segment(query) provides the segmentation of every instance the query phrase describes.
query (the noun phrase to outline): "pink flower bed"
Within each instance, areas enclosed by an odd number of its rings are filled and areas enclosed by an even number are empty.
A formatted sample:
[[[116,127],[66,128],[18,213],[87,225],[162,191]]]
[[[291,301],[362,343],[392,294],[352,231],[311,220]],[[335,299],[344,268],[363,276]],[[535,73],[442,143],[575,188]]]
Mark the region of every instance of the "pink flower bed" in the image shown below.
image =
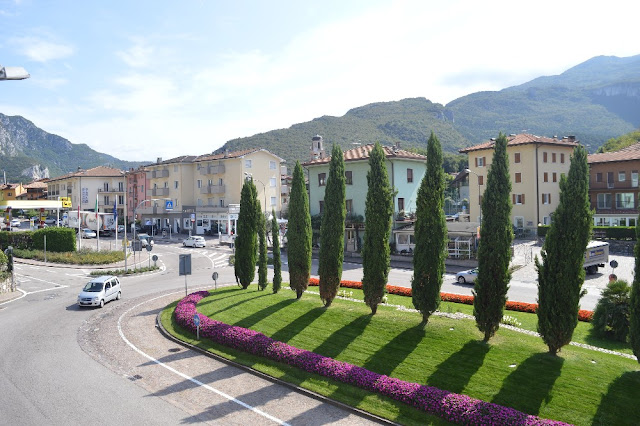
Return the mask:
[[[354,365],[336,360],[274,340],[261,333],[248,329],[229,325],[212,319],[202,314],[198,314],[200,321],[200,335],[222,345],[291,365],[308,372],[317,374],[384,395],[455,423],[474,425],[565,425],[562,422],[547,420],[506,407],[416,383],[412,383],[379,374]],[[182,326],[194,333],[196,329],[193,318],[197,312],[196,305],[202,298],[209,296],[209,292],[201,291],[190,294],[179,302],[174,313],[176,321]]]

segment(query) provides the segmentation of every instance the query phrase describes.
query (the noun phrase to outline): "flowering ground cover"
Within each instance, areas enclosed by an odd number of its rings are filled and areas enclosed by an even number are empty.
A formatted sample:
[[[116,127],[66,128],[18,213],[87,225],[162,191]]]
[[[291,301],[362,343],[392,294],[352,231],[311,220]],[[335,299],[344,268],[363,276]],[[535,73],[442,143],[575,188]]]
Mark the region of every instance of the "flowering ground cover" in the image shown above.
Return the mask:
[[[579,424],[590,424],[599,419],[612,419],[621,424],[640,417],[640,409],[633,401],[640,399],[640,374],[634,361],[572,347],[563,349],[560,357],[548,356],[541,340],[501,329],[489,345],[483,345],[473,322],[432,317],[425,333],[414,313],[382,307],[374,317],[363,304],[338,300],[328,309],[321,308],[318,295],[306,295],[298,302],[292,293],[284,291],[276,295],[257,291],[230,289],[219,290],[198,303],[201,321],[210,323],[201,332],[221,338],[220,344],[203,341],[198,344],[273,375],[288,379],[299,385],[401,423],[439,423],[433,418],[390,399],[337,381],[345,377],[357,377],[356,384],[404,399],[407,392],[416,395],[426,392],[427,398],[418,404],[432,404],[447,395],[459,407],[496,407],[470,401],[474,398],[531,414]],[[163,315],[163,324],[181,338],[193,342],[193,334],[175,324],[169,308]],[[196,304],[188,301],[177,310],[188,328]],[[455,421],[459,411],[436,404],[436,412]],[[281,363],[268,360],[269,356],[284,362],[308,368],[311,372],[298,371],[291,378],[292,370]],[[314,374],[327,372],[332,379],[324,379]],[[226,349],[223,344],[233,344],[237,349]],[[497,408],[502,415],[514,411]],[[246,350],[257,355],[244,355],[239,349]],[[207,320],[204,315],[222,323]]]

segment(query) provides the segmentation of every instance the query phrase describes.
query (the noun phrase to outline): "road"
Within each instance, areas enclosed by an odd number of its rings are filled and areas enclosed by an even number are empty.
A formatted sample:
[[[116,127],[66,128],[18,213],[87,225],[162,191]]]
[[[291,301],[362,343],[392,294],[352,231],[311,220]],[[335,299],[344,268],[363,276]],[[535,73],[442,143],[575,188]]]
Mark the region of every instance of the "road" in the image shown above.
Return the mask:
[[[370,419],[257,377],[223,363],[198,355],[162,337],[155,327],[155,316],[165,305],[185,294],[185,279],[177,274],[178,254],[192,253],[194,274],[186,278],[187,291],[213,287],[212,272],[219,272],[218,285],[235,285],[233,270],[228,264],[229,249],[212,245],[203,249],[186,249],[175,243],[157,242],[152,253],[142,252],[139,262],[148,265],[150,255],[157,255],[161,271],[123,279],[123,300],[108,303],[103,309],[80,308],[75,304],[78,291],[89,279],[87,269],[16,263],[16,279],[23,296],[16,300],[0,304],[0,324],[2,331],[0,342],[0,391],[3,396],[1,423],[7,422],[15,425],[50,424],[77,424],[89,421],[96,424],[176,424],[180,423],[269,424],[368,424]],[[530,260],[515,272],[509,292],[509,299],[536,302],[535,271]],[[593,296],[583,299],[583,308],[593,308],[609,270],[588,279],[585,285]],[[445,275],[443,291],[470,295],[472,286],[455,283],[454,270]],[[389,283],[410,287],[411,270],[394,267],[389,274]],[[343,279],[361,281],[363,265],[347,263],[344,268]],[[622,278],[629,279],[634,259],[615,257],[622,266],[615,272]],[[287,264],[284,256],[283,279],[288,281]],[[317,259],[313,260],[312,274],[317,275]]]

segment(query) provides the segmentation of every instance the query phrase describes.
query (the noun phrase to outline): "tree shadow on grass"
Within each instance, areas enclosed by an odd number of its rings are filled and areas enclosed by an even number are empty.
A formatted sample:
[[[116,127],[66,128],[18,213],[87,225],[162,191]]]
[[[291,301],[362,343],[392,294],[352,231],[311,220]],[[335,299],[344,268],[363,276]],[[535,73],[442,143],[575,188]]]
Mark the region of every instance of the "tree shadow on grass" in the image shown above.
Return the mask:
[[[354,320],[332,333],[327,339],[314,349],[314,352],[330,358],[335,358],[354,340],[363,333],[366,328],[371,321],[372,317],[371,315],[364,315],[354,319]]]
[[[271,305],[252,314],[242,319],[234,324],[234,325],[245,328],[250,328],[257,323],[267,317],[281,309],[282,309],[293,303],[295,303],[297,299],[285,299],[275,304]],[[264,294],[256,297],[262,297],[270,295],[270,293],[266,293]]]
[[[364,368],[377,373],[385,375],[390,375],[397,366],[399,365],[413,352],[424,337],[425,331],[422,324],[417,325],[407,329],[399,334],[374,354],[371,357],[363,366]]]
[[[586,335],[584,339],[587,344],[598,347],[611,350],[618,351],[623,351],[630,348],[630,344],[628,343],[615,340],[613,338],[601,335],[597,333],[593,327],[592,327]]]
[[[209,317],[214,318],[215,315],[234,308],[245,303],[250,302],[256,299],[256,298],[268,296],[270,294],[263,294],[251,299],[244,299],[232,304],[218,310],[212,311],[209,313]],[[204,305],[204,304],[200,305],[199,303],[198,307],[200,307]],[[215,303],[215,299],[214,301],[211,301],[211,303]]]
[[[291,320],[291,322],[276,332],[271,337],[275,340],[285,342],[287,342],[303,330],[310,325],[327,310],[323,307],[318,307],[308,311],[297,318]],[[292,298],[288,300],[294,301]]]
[[[640,401],[638,397],[640,390],[640,371],[626,372],[612,382],[609,386],[606,394],[603,394],[597,411],[593,419],[592,425],[637,425],[640,421]]]
[[[481,341],[471,340],[464,345],[460,350],[450,356],[436,367],[436,369],[427,380],[427,385],[456,393],[461,393],[474,375],[480,368],[483,364],[485,358],[491,347]]]
[[[501,405],[511,407],[529,414],[537,415],[543,403],[548,403],[551,399],[551,393],[556,379],[560,376],[564,360],[563,358],[545,353],[537,353],[528,358],[506,377],[498,394],[493,398],[492,402]]]

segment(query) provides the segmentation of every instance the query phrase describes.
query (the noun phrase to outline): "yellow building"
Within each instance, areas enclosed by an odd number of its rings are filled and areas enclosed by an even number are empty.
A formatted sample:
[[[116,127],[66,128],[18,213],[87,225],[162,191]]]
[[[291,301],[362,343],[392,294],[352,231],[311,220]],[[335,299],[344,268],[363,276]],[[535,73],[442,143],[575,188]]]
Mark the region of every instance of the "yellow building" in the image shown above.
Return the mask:
[[[26,192],[26,191],[21,183],[14,184],[8,183],[0,185],[0,201],[5,201],[16,200],[22,194]]]
[[[579,142],[573,136],[548,138],[527,134],[508,135],[507,151],[512,188],[511,199],[513,204],[512,211],[512,220],[517,236],[534,233],[538,224],[549,224],[553,213],[558,205],[559,199],[559,184],[561,175],[568,173],[572,152]],[[459,152],[468,154],[469,164],[469,201],[471,221],[481,221],[480,205],[487,180],[488,171],[491,165],[495,144],[495,138],[487,142],[460,150]]]

